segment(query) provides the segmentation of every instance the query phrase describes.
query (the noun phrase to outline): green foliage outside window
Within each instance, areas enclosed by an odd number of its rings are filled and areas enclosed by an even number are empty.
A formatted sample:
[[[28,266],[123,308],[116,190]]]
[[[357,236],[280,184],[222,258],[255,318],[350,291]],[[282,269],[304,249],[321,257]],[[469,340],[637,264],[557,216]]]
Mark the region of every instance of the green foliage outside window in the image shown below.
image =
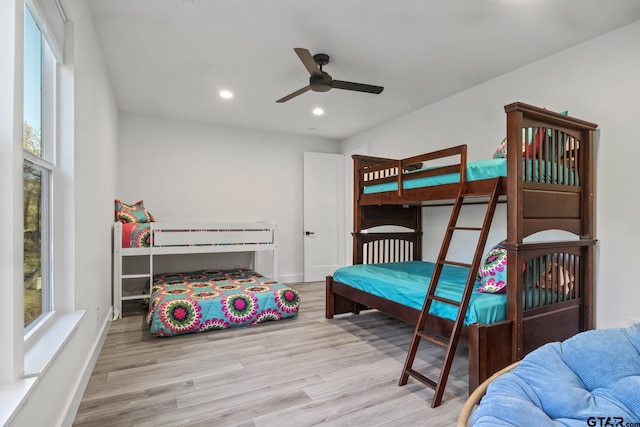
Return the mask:
[[[42,191],[42,171],[28,162],[24,162],[23,169],[23,183],[24,255],[23,261],[24,277],[24,326],[26,327],[42,314]],[[25,122],[24,127],[23,147],[37,155],[40,150],[40,136]]]

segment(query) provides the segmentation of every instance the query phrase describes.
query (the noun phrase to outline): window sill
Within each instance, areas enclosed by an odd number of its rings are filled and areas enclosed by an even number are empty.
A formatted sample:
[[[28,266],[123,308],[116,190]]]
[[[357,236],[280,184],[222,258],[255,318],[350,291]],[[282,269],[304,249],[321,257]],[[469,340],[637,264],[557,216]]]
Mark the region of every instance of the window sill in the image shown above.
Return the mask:
[[[7,425],[13,416],[27,399],[28,396],[37,381],[37,378],[29,378],[18,381],[17,383],[1,387],[0,388],[0,401],[3,403],[0,406],[0,425]]]
[[[0,425],[7,425],[27,400],[38,380],[47,369],[71,337],[87,310],[82,310],[77,312],[61,314],[56,313],[35,333],[25,342],[24,363],[24,377],[15,383],[0,387]]]
[[[83,310],[70,313],[56,313],[47,325],[39,332],[37,337],[33,337],[25,346],[24,363],[24,378],[35,377],[41,375],[55,358],[77,328],[82,318],[85,314],[87,310]]]

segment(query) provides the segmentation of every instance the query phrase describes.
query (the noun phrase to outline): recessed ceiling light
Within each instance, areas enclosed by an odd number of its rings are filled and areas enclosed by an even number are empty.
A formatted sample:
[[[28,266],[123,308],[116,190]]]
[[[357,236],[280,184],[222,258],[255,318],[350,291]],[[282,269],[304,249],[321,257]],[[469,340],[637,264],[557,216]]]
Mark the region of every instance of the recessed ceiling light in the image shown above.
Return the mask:
[[[320,116],[324,114],[324,110],[322,108],[318,107],[313,110],[313,114],[317,116]]]
[[[232,92],[231,92],[227,90],[223,90],[219,93],[220,97],[221,97],[225,99],[231,99],[233,96]]]

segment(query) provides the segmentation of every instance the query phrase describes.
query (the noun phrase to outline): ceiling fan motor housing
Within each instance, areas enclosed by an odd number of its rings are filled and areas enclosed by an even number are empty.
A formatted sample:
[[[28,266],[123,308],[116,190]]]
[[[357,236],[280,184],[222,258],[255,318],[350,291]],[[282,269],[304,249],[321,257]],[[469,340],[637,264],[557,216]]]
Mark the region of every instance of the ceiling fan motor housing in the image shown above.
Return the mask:
[[[324,92],[329,91],[332,87],[332,77],[327,73],[323,71],[321,75],[314,75],[310,76],[310,87],[312,91],[319,92]]]

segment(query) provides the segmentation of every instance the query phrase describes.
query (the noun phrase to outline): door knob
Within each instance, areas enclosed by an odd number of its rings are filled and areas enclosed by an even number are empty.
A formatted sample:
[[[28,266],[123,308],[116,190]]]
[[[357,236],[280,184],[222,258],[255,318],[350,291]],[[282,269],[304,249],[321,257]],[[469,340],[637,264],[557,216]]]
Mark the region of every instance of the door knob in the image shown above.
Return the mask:
[[[310,236],[310,235],[314,235],[315,233],[310,231],[306,231],[305,234],[305,235]]]

